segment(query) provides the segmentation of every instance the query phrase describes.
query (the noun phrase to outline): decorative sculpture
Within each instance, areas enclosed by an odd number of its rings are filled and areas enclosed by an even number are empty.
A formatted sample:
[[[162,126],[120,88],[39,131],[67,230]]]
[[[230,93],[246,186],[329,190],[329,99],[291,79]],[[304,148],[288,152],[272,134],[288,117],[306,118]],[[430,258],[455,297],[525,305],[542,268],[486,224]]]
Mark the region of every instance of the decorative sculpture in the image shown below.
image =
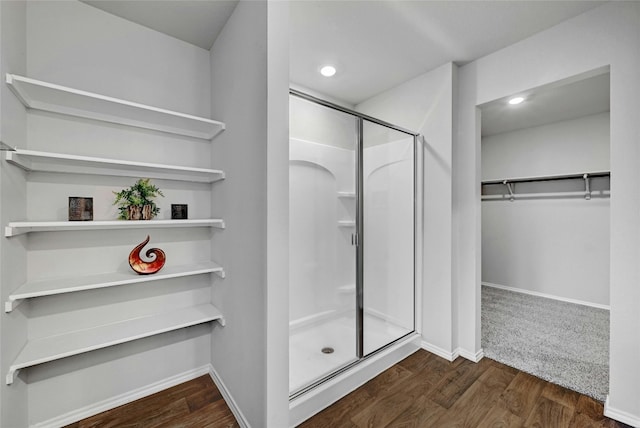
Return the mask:
[[[132,269],[139,274],[144,275],[156,273],[165,265],[166,257],[164,251],[158,248],[152,248],[147,250],[145,254],[147,258],[151,258],[151,261],[144,261],[140,255],[144,246],[149,242],[150,236],[148,235],[146,239],[134,248],[129,255],[129,263]]]

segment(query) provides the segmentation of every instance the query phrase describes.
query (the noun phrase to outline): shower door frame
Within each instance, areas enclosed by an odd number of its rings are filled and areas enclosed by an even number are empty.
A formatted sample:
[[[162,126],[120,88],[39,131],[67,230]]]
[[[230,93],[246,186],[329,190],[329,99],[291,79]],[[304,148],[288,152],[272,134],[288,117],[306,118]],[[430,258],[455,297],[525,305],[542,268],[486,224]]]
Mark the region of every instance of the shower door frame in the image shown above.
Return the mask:
[[[289,399],[292,400],[300,396],[390,347],[405,338],[416,333],[417,329],[418,316],[417,312],[418,304],[417,299],[416,280],[418,269],[418,241],[416,237],[418,233],[418,215],[420,211],[417,203],[419,186],[418,173],[422,169],[418,161],[418,141],[420,134],[365,114],[350,109],[295,89],[289,88],[289,94],[320,105],[354,116],[356,120],[357,131],[356,154],[356,230],[355,235],[356,259],[356,360],[340,367],[323,377],[314,381],[302,388],[289,395]],[[364,350],[364,239],[364,198],[362,197],[364,189],[364,178],[362,173],[364,164],[364,120],[411,136],[413,140],[413,261],[413,330],[395,339],[383,346],[365,355]]]

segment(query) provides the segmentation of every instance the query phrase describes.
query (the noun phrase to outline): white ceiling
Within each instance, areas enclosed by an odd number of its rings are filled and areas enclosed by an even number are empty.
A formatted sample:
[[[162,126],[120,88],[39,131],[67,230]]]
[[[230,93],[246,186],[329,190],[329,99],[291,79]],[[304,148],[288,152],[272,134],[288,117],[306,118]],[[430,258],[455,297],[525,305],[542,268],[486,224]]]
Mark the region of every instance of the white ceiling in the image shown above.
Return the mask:
[[[517,105],[509,105],[507,101],[512,97],[491,102],[481,107],[482,137],[568,120],[609,111],[610,107],[610,85],[609,72],[590,77],[565,83],[561,82],[553,85],[513,95],[523,96],[525,101]]]
[[[514,43],[604,3],[592,1],[295,1],[291,3],[290,76],[292,82],[352,104],[357,104],[379,93],[448,62],[466,63]],[[323,78],[317,71],[323,63],[334,63],[339,72],[333,78]]]
[[[389,0],[385,1],[312,1],[296,0],[290,2],[291,17],[290,38],[290,78],[293,83],[353,105],[357,104],[381,92],[448,62],[466,63],[502,48],[602,4],[605,1],[581,0],[545,0],[410,1]],[[84,2],[113,14],[209,50],[236,5],[238,0],[83,0]],[[324,78],[318,72],[321,64],[332,63],[339,69],[333,78]]]

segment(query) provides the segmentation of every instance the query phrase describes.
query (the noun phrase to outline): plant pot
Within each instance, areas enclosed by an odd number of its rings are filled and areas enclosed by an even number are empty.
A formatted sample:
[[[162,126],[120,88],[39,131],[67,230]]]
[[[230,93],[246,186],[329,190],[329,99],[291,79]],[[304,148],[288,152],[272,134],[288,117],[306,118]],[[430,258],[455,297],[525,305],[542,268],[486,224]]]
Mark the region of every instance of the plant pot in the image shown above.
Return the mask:
[[[128,220],[151,220],[153,217],[152,205],[146,205],[142,206],[128,206]]]

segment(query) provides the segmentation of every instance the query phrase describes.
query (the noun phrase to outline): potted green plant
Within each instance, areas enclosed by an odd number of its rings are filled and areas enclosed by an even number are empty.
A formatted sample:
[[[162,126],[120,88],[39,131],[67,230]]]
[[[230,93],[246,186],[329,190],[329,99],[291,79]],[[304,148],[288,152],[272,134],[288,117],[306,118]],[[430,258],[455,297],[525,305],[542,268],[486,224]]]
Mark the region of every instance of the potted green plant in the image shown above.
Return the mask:
[[[112,192],[117,196],[113,204],[119,206],[119,219],[128,220],[150,220],[156,216],[160,210],[152,199],[158,196],[164,196],[161,190],[154,185],[150,183],[150,179],[140,179],[132,186],[119,192]]]

